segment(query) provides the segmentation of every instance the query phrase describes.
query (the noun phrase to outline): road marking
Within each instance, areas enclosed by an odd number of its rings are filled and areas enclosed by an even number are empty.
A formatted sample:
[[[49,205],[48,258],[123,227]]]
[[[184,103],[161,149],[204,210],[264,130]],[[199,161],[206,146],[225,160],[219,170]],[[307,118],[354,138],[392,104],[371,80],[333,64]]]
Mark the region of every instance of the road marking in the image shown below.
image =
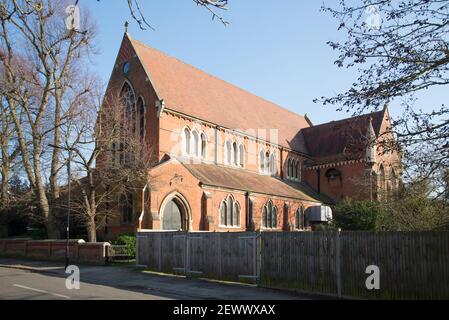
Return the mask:
[[[33,291],[42,293],[49,294],[53,296],[59,297],[67,299],[70,299],[70,297],[68,296],[55,293],[53,293],[43,290],[38,289],[25,286],[17,284],[13,284],[14,287],[17,287]]]

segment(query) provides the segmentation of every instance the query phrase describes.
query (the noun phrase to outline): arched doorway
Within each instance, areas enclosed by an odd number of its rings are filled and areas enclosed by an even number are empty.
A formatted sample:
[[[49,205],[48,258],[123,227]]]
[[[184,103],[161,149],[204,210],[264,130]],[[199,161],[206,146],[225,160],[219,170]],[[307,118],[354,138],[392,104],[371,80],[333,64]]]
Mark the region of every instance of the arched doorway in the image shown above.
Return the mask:
[[[188,206],[183,197],[177,194],[174,194],[167,197],[163,202],[161,209],[161,230],[189,230],[189,213]]]

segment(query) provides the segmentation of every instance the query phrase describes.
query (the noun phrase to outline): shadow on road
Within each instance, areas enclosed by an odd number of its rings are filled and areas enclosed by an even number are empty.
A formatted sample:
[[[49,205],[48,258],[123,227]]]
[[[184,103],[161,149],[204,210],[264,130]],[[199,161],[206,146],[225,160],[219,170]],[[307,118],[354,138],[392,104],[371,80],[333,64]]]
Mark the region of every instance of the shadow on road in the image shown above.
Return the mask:
[[[95,285],[110,287],[122,290],[152,295],[170,299],[197,300],[197,299],[218,300],[278,300],[309,299],[313,297],[290,292],[285,292],[276,290],[261,288],[251,285],[232,283],[225,283],[200,279],[195,279],[172,275],[163,275],[145,272],[143,270],[133,266],[91,266],[79,265],[81,286],[85,283]],[[16,268],[45,274],[46,276],[64,278],[68,276],[65,272],[64,267],[61,263],[53,262],[32,261],[0,258],[0,267]]]

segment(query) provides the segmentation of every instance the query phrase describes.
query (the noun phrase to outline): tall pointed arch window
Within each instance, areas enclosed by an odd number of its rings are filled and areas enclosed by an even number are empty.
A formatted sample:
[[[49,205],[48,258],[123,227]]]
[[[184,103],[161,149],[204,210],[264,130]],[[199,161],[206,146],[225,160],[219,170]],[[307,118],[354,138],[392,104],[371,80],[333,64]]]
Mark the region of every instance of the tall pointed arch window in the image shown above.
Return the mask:
[[[185,155],[189,155],[191,151],[191,133],[189,128],[184,128],[183,131],[183,139],[182,137],[183,143],[183,151]]]
[[[232,226],[233,218],[233,198],[230,196],[228,196],[227,201],[227,215],[225,225],[228,226]]]
[[[225,199],[223,199],[220,205],[220,225],[227,227],[240,227],[240,204],[234,199],[232,195],[228,195]]]
[[[300,230],[304,230],[305,226],[304,217],[304,209],[305,208],[301,207],[297,209],[295,213],[295,229]]]
[[[229,165],[233,164],[232,163],[232,145],[230,141],[228,139],[225,144],[225,163]]]
[[[225,225],[226,225],[227,221],[227,203],[226,201],[222,201],[220,207],[220,224]]]
[[[301,164],[300,160],[296,160],[292,158],[288,158],[287,161],[287,178],[293,180],[301,180]]]
[[[238,164],[239,159],[238,154],[238,150],[237,143],[235,142],[233,142],[232,147],[232,151],[233,165],[237,166]]]
[[[134,92],[129,83],[125,82],[120,93],[120,97],[123,104],[125,108],[125,113],[128,119],[128,120],[135,119],[135,97]]]
[[[271,153],[270,158],[270,174],[275,175],[277,173],[276,162],[276,157],[275,153]]]
[[[270,199],[264,206],[262,209],[262,227],[268,229],[272,229],[277,228],[278,222],[278,210],[276,206],[275,207]]]
[[[129,82],[125,82],[122,87],[120,94],[120,101],[124,108],[123,116],[123,120],[120,124],[121,128],[125,130],[126,134],[122,135],[126,139],[128,135],[135,134],[136,130],[136,120],[135,95],[130,83]],[[123,140],[122,141],[119,153],[120,164],[124,164],[126,159],[130,158],[128,147],[125,151]]]
[[[200,152],[199,147],[200,149],[199,140],[199,136],[197,131],[195,129],[192,133],[192,148],[193,154],[195,157],[199,157],[200,156]]]
[[[264,159],[264,173],[266,173],[266,174],[270,172],[270,154],[267,150],[267,152],[265,152]]]
[[[259,155],[259,170],[261,173],[265,171],[265,154],[264,150],[260,150]]]
[[[297,163],[296,161],[292,161],[292,178],[295,179],[297,178]]]
[[[232,225],[235,226],[239,226],[240,224],[240,206],[238,202],[236,200],[234,203],[232,219]]]
[[[245,165],[245,150],[243,144],[240,144],[239,147],[239,163],[240,167],[244,167]]]
[[[381,163],[379,171],[379,187],[380,191],[383,191],[385,187],[385,171],[383,166]]]
[[[207,138],[205,134],[203,132],[201,135],[201,157],[204,159],[206,159],[206,152],[207,142]]]
[[[145,112],[143,100],[141,97],[138,100],[137,104],[137,108],[139,123],[139,137],[141,142],[145,141],[144,140],[145,134]]]

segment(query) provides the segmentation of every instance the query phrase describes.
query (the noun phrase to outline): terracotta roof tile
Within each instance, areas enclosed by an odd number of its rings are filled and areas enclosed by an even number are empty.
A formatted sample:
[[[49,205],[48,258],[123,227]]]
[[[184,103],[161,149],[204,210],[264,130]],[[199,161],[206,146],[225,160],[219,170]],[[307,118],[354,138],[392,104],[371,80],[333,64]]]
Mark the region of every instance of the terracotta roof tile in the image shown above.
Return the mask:
[[[265,175],[261,175],[255,172],[218,165],[206,164],[188,164],[182,163],[183,166],[204,185],[226,188],[264,194],[269,195],[323,203],[330,204],[335,203],[332,199],[322,194],[318,194],[305,184],[299,183],[293,183],[287,182],[275,177]]]
[[[299,130],[310,126],[304,117],[248,92],[198,69],[166,54],[156,50],[138,41],[130,39],[132,44],[155,86],[160,98],[164,100],[166,108],[196,117],[227,128],[244,130],[253,129],[257,132],[258,129],[265,129],[267,133],[267,140],[270,140],[269,135],[270,129],[278,129],[278,144],[306,153],[304,139]]]
[[[371,117],[374,131],[378,136],[383,117],[384,111],[380,111],[372,113],[313,126],[302,130],[306,143],[307,150],[311,156],[322,159],[337,159],[352,158],[361,152],[365,152],[366,145],[364,143],[366,142],[368,125]]]

